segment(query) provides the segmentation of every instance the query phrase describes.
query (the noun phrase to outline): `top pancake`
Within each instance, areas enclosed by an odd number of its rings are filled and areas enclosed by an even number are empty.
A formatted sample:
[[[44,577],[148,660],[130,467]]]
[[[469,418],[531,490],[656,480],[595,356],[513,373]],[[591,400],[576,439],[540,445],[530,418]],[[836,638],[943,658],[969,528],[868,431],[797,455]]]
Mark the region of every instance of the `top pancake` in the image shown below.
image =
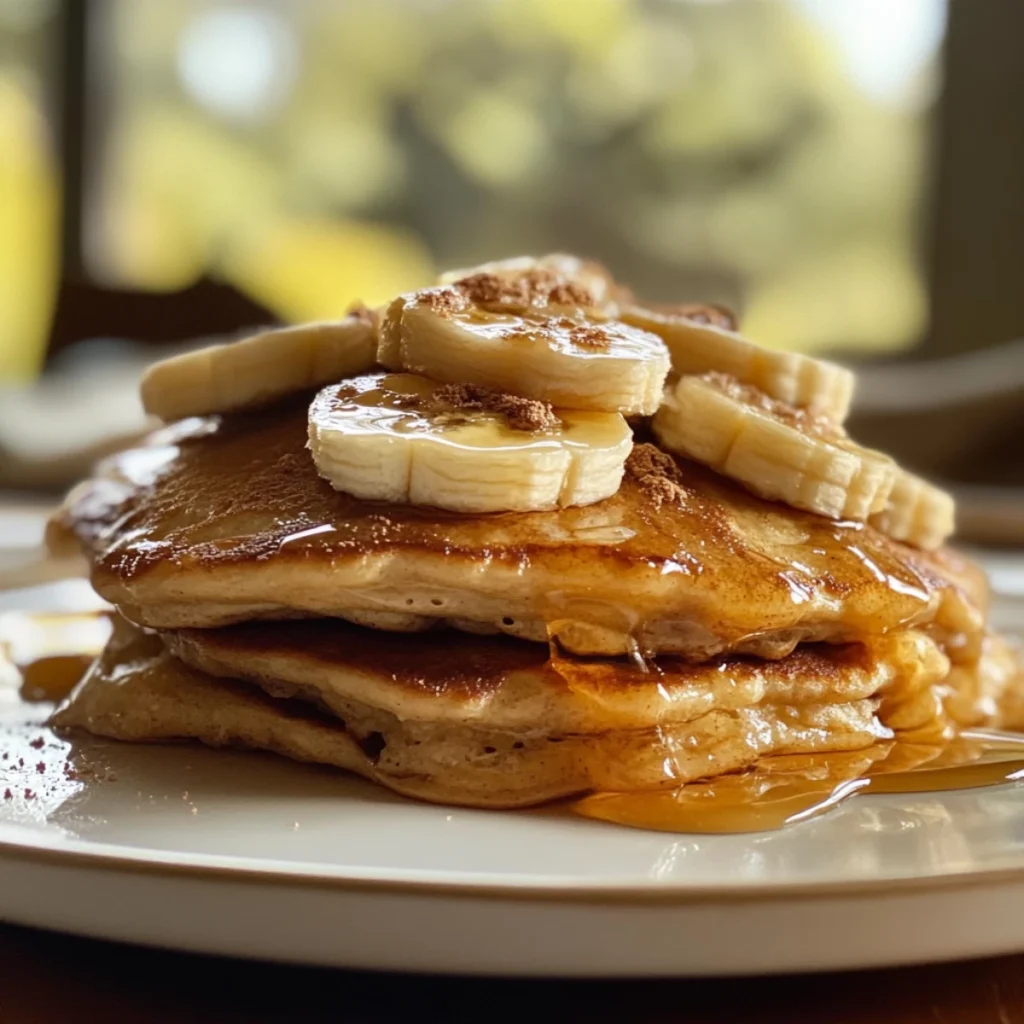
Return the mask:
[[[617,495],[592,506],[536,513],[465,516],[434,509],[364,502],[335,491],[318,476],[306,448],[305,403],[256,413],[189,419],[155,434],[143,446],[106,460],[95,478],[75,488],[51,524],[48,541],[57,548],[71,530],[91,557],[96,590],[143,625],[162,628],[211,627],[258,617],[335,616],[384,628],[418,629],[442,620],[472,631],[503,631],[540,640],[551,634],[576,653],[618,653],[638,642],[643,650],[676,652],[698,661],[730,650],[780,658],[801,641],[846,641],[920,623],[951,635],[979,630],[982,614],[959,583],[971,574],[944,555],[929,556],[901,545],[863,524],[834,522],[758,498],[691,463],[679,462],[682,486],[677,500],[664,502],[628,477]]]

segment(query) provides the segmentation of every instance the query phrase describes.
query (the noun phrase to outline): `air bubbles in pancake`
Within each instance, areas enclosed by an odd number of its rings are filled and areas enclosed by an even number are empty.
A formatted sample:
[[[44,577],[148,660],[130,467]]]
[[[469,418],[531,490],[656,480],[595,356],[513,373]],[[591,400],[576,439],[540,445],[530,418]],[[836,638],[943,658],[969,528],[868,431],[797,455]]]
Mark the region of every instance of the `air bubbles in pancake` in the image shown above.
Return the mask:
[[[384,735],[378,731],[374,731],[361,738],[356,737],[357,743],[372,763],[376,764],[387,745]]]

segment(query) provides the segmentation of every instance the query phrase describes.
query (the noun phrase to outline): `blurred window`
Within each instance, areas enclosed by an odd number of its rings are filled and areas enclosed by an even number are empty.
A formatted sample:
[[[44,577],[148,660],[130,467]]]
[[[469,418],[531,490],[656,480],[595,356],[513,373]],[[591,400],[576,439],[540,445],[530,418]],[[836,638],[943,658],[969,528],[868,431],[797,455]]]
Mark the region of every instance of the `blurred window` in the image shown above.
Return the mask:
[[[1021,20],[1013,5],[917,0],[92,0],[0,0],[0,376],[30,373],[39,363],[54,294],[56,201],[50,143],[40,110],[49,21],[76,11],[86,104],[65,126],[65,167],[71,168],[74,269],[66,265],[53,341],[105,330],[162,339],[276,316],[286,320],[337,315],[357,297],[372,302],[429,280],[435,269],[504,254],[563,248],[598,257],[652,300],[704,298],[739,307],[750,334],[774,346],[865,355],[904,350],[929,334],[934,196],[955,207],[933,157],[955,145],[934,135],[934,116],[944,83],[940,56],[947,30],[969,40],[975,73]],[[954,16],[982,19],[989,21],[975,39]],[[935,237],[955,257],[957,233],[943,228]],[[937,260],[943,280],[956,282],[956,259]],[[964,125],[982,105],[960,104]]]
[[[289,319],[337,314],[357,295],[371,302],[428,278],[432,264],[460,264],[509,252],[570,248],[601,257],[653,298],[710,298],[740,305],[750,331],[770,343],[803,349],[894,349],[918,340],[927,307],[919,254],[921,200],[927,183],[928,129],[945,18],[942,0],[734,0],[730,2],[651,2],[612,0],[420,0],[237,4],[211,0],[113,0],[103,35],[109,132],[92,193],[88,264],[102,279],[133,288],[174,289],[212,271]]]
[[[53,4],[40,0],[0,0],[0,381],[30,379],[43,363],[55,293],[58,268],[58,192],[52,141],[45,113],[47,97],[44,90],[51,69]]]

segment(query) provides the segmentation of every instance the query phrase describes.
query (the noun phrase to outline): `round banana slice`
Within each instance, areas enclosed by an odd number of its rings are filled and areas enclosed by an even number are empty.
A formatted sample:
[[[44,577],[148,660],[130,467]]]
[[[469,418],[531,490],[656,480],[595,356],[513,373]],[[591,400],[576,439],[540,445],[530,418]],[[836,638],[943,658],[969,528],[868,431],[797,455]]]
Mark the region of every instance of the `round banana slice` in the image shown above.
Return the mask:
[[[620,414],[555,410],[545,403],[470,385],[442,385],[415,374],[369,374],[327,387],[316,396],[309,411],[309,444],[318,472],[335,488],[365,499],[433,506],[468,513],[550,510],[561,506],[591,504],[617,492],[632,444],[631,430]]]
[[[871,518],[871,524],[892,538],[926,550],[936,550],[955,532],[955,502],[952,495],[903,469],[899,469],[886,509]]]
[[[294,392],[310,389],[371,368],[375,364],[377,340],[374,312],[361,308],[337,322],[313,323],[262,332],[238,341],[203,348],[157,362],[146,370],[141,381],[141,397],[145,411],[168,421],[264,404]]]
[[[387,367],[421,373],[443,382],[467,382],[531,397],[563,408],[648,415],[656,411],[669,368],[669,353],[658,336],[613,320],[597,321],[571,302],[571,289],[565,295],[558,289],[535,299],[521,296],[501,308],[508,295],[500,278],[484,275],[485,283],[469,278],[456,285],[430,289],[394,301],[382,321],[379,361]]]
[[[731,318],[715,307],[684,306],[659,310],[634,306],[623,306],[619,316],[623,321],[662,337],[670,350],[673,372],[682,375],[720,372],[758,389],[771,397],[841,424],[846,418],[853,395],[855,376],[848,368],[804,355],[761,348],[732,329]]]
[[[439,276],[439,284],[451,285],[461,280],[481,274],[494,274],[508,279],[537,272],[554,274],[585,289],[598,307],[629,298],[628,290],[616,282],[608,269],[598,262],[563,253],[552,253],[540,257],[522,256],[484,263],[479,266],[448,271]]]
[[[888,457],[854,444],[837,425],[774,399],[725,375],[711,373],[700,376],[684,376],[667,391],[664,403],[653,419],[653,432],[664,447],[714,468],[758,495],[830,518],[864,520],[885,508],[898,468]]]

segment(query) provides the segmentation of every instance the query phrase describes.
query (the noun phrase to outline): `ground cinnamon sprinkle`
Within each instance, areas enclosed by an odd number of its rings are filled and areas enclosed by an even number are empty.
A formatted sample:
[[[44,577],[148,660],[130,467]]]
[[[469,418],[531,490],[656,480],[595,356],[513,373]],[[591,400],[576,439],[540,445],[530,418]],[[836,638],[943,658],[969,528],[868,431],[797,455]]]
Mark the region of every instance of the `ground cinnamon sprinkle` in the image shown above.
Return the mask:
[[[773,398],[754,386],[741,383],[735,377],[719,372],[709,372],[699,377],[729,397],[768,415],[779,422],[809,436],[815,436],[830,440],[841,440],[847,436],[843,428],[826,417],[817,415],[778,399]]]
[[[465,309],[467,300],[459,289],[452,287],[441,287],[423,290],[416,297],[417,303],[426,304],[432,312],[440,316],[448,317]]]
[[[423,403],[423,396],[413,393],[405,393],[389,392],[388,397],[390,405],[394,408],[401,409],[418,409],[422,407]]]
[[[569,281],[561,281],[549,290],[548,303],[554,305],[562,305],[591,307],[597,304],[591,292],[577,282]]]
[[[675,307],[675,311],[678,315],[695,322],[707,324],[731,331],[735,331],[738,326],[737,318],[733,312],[724,306],[703,303],[687,303]]]
[[[84,761],[74,765],[66,759],[62,768],[64,777],[72,781],[89,781],[110,782],[117,781],[117,773],[106,768],[96,766]]]
[[[532,307],[561,306],[588,307],[596,305],[593,295],[579,283],[567,279],[547,269],[538,267],[525,272],[505,276],[484,272],[470,275],[455,282],[454,286],[469,302],[482,307],[496,307],[503,310],[524,310]]]
[[[569,329],[569,335],[572,342],[579,347],[595,349],[606,349],[609,345],[609,338],[607,333],[599,327],[591,325],[576,325]]]
[[[506,299],[511,298],[522,297],[523,287],[515,288],[510,287],[511,282],[506,282],[496,274],[482,272],[459,279],[454,285],[469,301],[479,305],[497,304]]]
[[[455,411],[474,411],[494,413],[504,417],[510,429],[532,432],[553,429],[561,425],[550,404],[541,401],[522,397],[471,384],[449,384],[436,389],[431,396],[432,405],[437,412],[444,410]]]
[[[635,444],[625,464],[626,473],[638,483],[642,491],[656,507],[669,503],[679,503],[685,496],[685,489],[682,484],[682,475],[677,464],[671,456],[649,443]]]

